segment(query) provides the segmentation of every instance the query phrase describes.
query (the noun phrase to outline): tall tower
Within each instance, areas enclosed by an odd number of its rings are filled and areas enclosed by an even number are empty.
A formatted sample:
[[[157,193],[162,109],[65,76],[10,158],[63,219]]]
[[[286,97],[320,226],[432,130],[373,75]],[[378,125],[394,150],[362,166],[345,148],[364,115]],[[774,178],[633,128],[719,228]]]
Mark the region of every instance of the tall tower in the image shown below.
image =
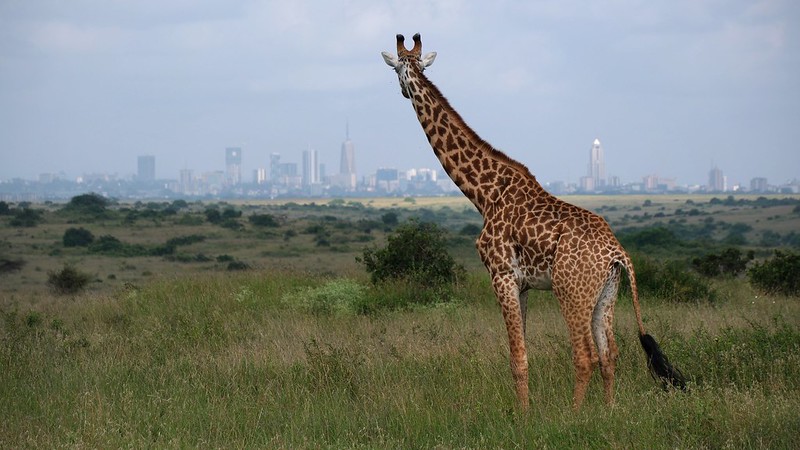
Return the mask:
[[[242,155],[240,147],[228,147],[226,150],[226,183],[229,185],[237,185],[241,184]]]
[[[155,156],[149,155],[143,155],[138,157],[137,182],[148,183],[155,181]]]
[[[356,185],[355,156],[355,150],[353,142],[349,137],[349,122],[346,126],[346,139],[342,144],[341,151],[340,172],[339,179],[342,187],[350,190],[355,189]]]
[[[604,155],[600,141],[596,138],[593,142],[590,152],[590,159],[587,176],[593,179],[594,188],[600,188],[606,185]]]
[[[318,157],[318,152],[309,146],[308,150],[303,152],[303,163],[302,182],[304,186],[310,186],[314,184],[318,184],[320,181]]]
[[[722,192],[726,190],[725,182],[725,178],[722,170],[721,170],[715,165],[709,172],[709,178],[708,187],[709,191],[716,192]]]

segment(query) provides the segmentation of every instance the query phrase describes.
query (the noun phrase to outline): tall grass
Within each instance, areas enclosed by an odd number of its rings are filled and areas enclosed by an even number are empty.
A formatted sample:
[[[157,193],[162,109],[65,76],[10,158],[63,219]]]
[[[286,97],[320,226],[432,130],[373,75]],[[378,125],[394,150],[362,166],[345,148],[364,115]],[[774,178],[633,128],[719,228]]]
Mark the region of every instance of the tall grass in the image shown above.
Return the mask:
[[[649,376],[638,343],[629,299],[621,298],[617,307],[617,338],[621,349],[615,407],[603,404],[600,377],[593,379],[585,408],[576,414],[570,407],[573,375],[565,329],[556,303],[549,293],[531,293],[528,330],[532,406],[529,414],[519,414],[514,403],[503,324],[485,279],[474,275],[457,294],[462,301],[441,306],[357,314],[318,314],[298,295],[323,293],[331,280],[292,273],[249,273],[172,279],[100,296],[3,302],[0,337],[0,448],[112,447],[443,448],[630,448],[753,447],[798,448],[800,423],[800,306],[796,298],[754,296],[730,280],[725,300],[715,305],[685,306],[643,303],[648,330],[657,336],[671,359],[693,379],[689,393],[663,392]]]

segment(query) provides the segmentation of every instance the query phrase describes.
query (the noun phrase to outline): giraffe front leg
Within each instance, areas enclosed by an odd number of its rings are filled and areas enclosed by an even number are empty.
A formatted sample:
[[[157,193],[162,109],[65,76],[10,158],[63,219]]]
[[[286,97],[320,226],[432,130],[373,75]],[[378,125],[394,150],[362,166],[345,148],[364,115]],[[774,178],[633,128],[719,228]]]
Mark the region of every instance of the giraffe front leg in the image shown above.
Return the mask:
[[[520,301],[519,290],[516,279],[513,275],[493,276],[493,286],[502,312],[508,335],[510,354],[510,364],[518,401],[520,408],[524,411],[528,409],[529,403],[528,372],[528,365],[524,337],[524,316]]]

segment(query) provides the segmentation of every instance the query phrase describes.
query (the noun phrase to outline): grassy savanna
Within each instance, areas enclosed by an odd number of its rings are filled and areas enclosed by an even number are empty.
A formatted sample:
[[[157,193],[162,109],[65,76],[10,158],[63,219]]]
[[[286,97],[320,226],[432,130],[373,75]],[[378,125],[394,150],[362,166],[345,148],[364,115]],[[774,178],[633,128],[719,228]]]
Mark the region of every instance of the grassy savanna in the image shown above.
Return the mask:
[[[354,260],[366,245],[382,244],[394,225],[386,217],[393,215],[398,223],[413,217],[439,224],[452,231],[451,253],[469,269],[483,270],[473,243],[483,220],[464,197],[437,197],[433,198],[340,199],[299,202],[195,202],[176,206],[174,201],[110,205],[103,214],[78,214],[64,211],[64,204],[33,204],[29,208],[39,212],[41,219],[35,226],[11,226],[14,209],[22,211],[23,205],[12,205],[12,213],[0,217],[0,261],[22,261],[21,268],[0,275],[0,294],[17,297],[40,294],[47,291],[47,274],[69,264],[92,275],[91,292],[107,292],[128,283],[141,284],[161,277],[225,272],[232,260],[241,262],[254,269],[269,270],[279,269],[333,275],[351,275],[362,270]],[[798,196],[737,196],[735,203],[722,196],[643,196],[572,196],[565,199],[602,214],[622,237],[639,229],[666,227],[679,239],[690,243],[679,248],[645,249],[648,254],[657,253],[663,258],[686,259],[728,244],[754,250],[762,257],[769,256],[776,247],[800,248],[800,213],[797,209]],[[173,254],[161,255],[135,253],[91,252],[85,247],[64,247],[62,239],[67,229],[86,228],[97,238],[111,235],[126,244],[152,247],[164,245],[169,239],[201,235],[204,240],[177,247]],[[210,209],[234,211],[242,215],[217,223],[210,223],[205,212]],[[278,227],[256,226],[248,220],[251,215],[273,215]]]
[[[585,408],[576,414],[569,408],[573,376],[565,330],[555,299],[547,293],[532,294],[529,330],[532,409],[527,415],[515,411],[504,328],[485,279],[472,275],[456,293],[456,303],[362,316],[347,311],[315,316],[303,301],[326,288],[331,301],[349,301],[337,297],[336,290],[356,280],[321,278],[282,272],[252,272],[244,274],[164,278],[138,288],[66,299],[46,297],[24,304],[4,305],[0,347],[0,448],[103,447],[346,447],[417,448],[444,447],[603,448],[748,447],[797,448],[800,419],[800,305],[795,298],[757,296],[738,280],[723,282],[728,299],[720,306],[644,302],[645,320],[672,359],[693,381],[689,392],[663,392],[649,376],[636,337],[630,300],[619,299],[616,327],[621,353],[618,369],[617,402],[612,409],[603,404],[599,376],[593,380]],[[380,295],[379,291],[366,287],[361,295]]]
[[[515,408],[504,325],[472,243],[480,218],[461,198],[430,205],[424,199],[361,200],[312,203],[217,203],[110,205],[106,214],[90,217],[65,214],[61,205],[30,205],[43,213],[36,226],[11,226],[11,216],[0,218],[0,260],[24,262],[20,268],[0,276],[0,448],[94,447],[443,448],[797,448],[800,444],[800,299],[756,292],[744,277],[703,279],[716,296],[677,304],[673,299],[642,296],[644,322],[670,358],[691,380],[688,393],[664,391],[650,377],[638,341],[629,297],[618,300],[615,329],[621,354],[618,364],[616,406],[609,408],[602,400],[602,381],[595,374],[584,409],[576,413],[570,407],[574,377],[565,327],[556,301],[549,292],[531,292],[528,329],[531,411],[521,415]],[[581,197],[569,199],[603,214],[620,234],[637,243],[638,231],[663,227],[675,240],[631,251],[682,262],[704,251],[715,251],[735,241],[764,259],[777,247],[797,250],[792,237],[800,216],[791,202],[727,202],[723,197]],[[359,305],[382,304],[386,297],[408,295],[414,288],[398,283],[373,286],[355,258],[366,246],[383,244],[397,223],[412,217],[437,222],[450,231],[450,250],[467,268],[467,277],[449,292],[449,302],[396,309],[361,309]],[[46,284],[47,274],[68,264],[92,276],[89,289],[74,295],[55,295]],[[104,252],[62,245],[65,230],[78,227],[89,229],[96,239],[111,234],[125,245]],[[231,212],[228,221],[209,222],[208,208]],[[272,215],[275,226],[256,225],[249,215]],[[160,247],[173,238],[181,242],[168,252]],[[248,270],[229,270],[230,262],[244,262]]]

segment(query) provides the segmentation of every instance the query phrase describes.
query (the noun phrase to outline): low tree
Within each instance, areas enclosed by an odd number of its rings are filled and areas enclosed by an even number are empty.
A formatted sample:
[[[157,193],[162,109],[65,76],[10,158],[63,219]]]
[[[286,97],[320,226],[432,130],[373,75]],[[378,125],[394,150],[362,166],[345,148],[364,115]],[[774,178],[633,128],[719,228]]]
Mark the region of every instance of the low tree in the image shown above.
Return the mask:
[[[446,248],[445,230],[433,223],[416,221],[412,219],[400,225],[388,238],[387,246],[383,248],[369,247],[364,249],[363,257],[357,259],[371,276],[373,283],[395,279],[409,280],[423,287],[435,287],[460,281],[464,273],[464,268],[457,264]]]
[[[75,294],[84,290],[91,280],[91,276],[85,273],[81,272],[69,265],[65,265],[62,270],[48,273],[48,285],[58,294],[64,295]]]
[[[94,240],[94,235],[88,230],[81,227],[79,228],[70,228],[65,231],[62,240],[64,247],[76,247],[81,246],[85,247],[90,245]]]

